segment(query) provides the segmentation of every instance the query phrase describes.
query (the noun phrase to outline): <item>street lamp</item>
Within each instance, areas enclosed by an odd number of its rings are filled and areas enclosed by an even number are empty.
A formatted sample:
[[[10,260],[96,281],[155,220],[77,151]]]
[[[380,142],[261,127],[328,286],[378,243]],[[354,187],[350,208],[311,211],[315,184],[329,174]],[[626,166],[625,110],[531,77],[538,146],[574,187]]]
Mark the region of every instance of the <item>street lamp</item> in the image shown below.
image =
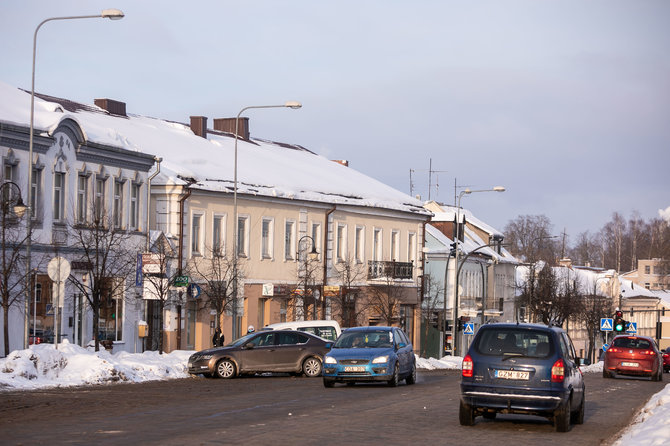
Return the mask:
[[[32,174],[34,130],[34,110],[35,76],[36,44],[37,34],[42,25],[49,21],[78,19],[99,18],[107,18],[111,20],[119,20],[123,18],[124,14],[121,10],[115,9],[105,9],[98,15],[67,16],[61,17],[54,17],[43,20],[34,31],[32,62],[31,101],[30,108],[30,118],[28,168],[27,195],[27,205],[29,209],[29,213],[26,228],[27,233],[26,248],[26,272],[31,270],[31,228],[32,218],[35,207],[33,202],[32,185]],[[24,348],[28,348],[29,316],[30,282],[26,288],[26,293],[24,317]]]
[[[465,195],[469,195],[473,193],[486,192],[504,192],[505,188],[501,186],[496,186],[491,189],[475,190],[465,189],[459,194],[457,206],[455,245],[455,267],[454,292],[453,315],[452,338],[452,352],[454,356],[457,356],[459,352],[458,343],[458,309],[460,304],[459,287],[459,255],[460,233],[460,220],[461,198]]]
[[[232,327],[233,332],[232,335],[234,339],[236,337],[238,328],[237,315],[238,283],[238,275],[237,270],[239,242],[238,237],[238,224],[239,226],[238,215],[237,199],[238,183],[237,175],[238,167],[238,145],[239,121],[241,114],[245,111],[250,109],[273,108],[285,108],[298,109],[302,107],[301,102],[289,101],[281,105],[271,105],[249,106],[242,108],[237,115],[235,123],[234,160],[234,181],[233,212],[234,216],[233,253],[233,305],[232,316],[233,320]]]
[[[303,298],[303,303],[307,296],[308,277],[309,279],[308,270],[309,265],[308,260],[315,261],[318,257],[318,252],[316,251],[315,242],[313,238],[308,235],[303,235],[298,241],[298,251],[296,254],[296,260],[300,259],[301,246],[303,240],[311,240],[312,248],[310,252],[303,255],[304,261],[304,275]],[[317,296],[313,294],[314,299],[313,308],[313,320],[316,320],[316,304]]]

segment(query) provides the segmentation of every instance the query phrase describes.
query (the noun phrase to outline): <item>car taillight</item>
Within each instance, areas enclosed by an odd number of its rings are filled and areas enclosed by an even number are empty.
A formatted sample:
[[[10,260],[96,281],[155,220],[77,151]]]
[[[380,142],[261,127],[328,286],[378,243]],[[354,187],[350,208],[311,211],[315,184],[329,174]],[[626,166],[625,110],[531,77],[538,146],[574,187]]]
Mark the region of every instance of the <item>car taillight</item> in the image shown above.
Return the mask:
[[[606,352],[609,353],[620,353],[623,351],[619,348],[613,347],[609,347]]]
[[[551,382],[564,382],[564,376],[565,372],[564,363],[562,359],[558,359],[553,365],[551,371]]]
[[[472,359],[470,355],[466,355],[463,360],[462,365],[462,376],[465,377],[472,377],[473,375],[473,363]]]
[[[643,351],[638,352],[643,355],[654,356],[656,356],[656,352],[652,350],[647,350]]]

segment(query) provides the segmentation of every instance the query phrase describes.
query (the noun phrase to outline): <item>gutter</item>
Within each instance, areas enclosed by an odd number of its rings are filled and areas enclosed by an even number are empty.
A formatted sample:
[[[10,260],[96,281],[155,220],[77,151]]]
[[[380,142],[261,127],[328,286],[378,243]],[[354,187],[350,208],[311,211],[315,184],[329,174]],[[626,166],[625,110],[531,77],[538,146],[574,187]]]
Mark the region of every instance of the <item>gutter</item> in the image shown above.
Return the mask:
[[[152,179],[156,177],[160,172],[160,163],[162,162],[162,158],[158,157],[154,157],[154,159],[157,164],[157,170],[152,175],[148,177],[147,192],[147,204],[146,227],[147,232],[145,252],[149,252],[150,246],[150,199],[151,183]]]
[[[328,248],[328,228],[329,216],[338,208],[335,206],[326,212],[325,217],[324,227],[323,244],[323,258],[324,266],[323,264],[322,297],[322,309],[323,317],[325,320],[326,310],[326,305],[325,288],[327,284],[327,270]]]

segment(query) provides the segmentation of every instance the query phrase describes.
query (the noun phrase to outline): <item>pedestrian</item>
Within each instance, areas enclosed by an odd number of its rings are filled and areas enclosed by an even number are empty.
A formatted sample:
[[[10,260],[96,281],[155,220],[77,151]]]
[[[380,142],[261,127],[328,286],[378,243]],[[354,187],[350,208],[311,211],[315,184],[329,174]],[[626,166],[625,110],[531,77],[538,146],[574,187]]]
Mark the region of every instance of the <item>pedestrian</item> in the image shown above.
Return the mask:
[[[212,341],[214,347],[221,346],[224,344],[224,336],[222,332],[221,331],[220,327],[217,327],[213,336]]]
[[[255,332],[255,329],[253,325],[249,325],[248,327],[247,334],[250,334]]]

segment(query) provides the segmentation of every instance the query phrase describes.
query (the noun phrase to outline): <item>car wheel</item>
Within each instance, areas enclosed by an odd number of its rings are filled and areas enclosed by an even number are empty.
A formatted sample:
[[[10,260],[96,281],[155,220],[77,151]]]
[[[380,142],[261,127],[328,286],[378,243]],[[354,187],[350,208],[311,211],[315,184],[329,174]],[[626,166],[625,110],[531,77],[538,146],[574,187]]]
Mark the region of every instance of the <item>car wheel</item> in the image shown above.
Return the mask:
[[[609,372],[605,369],[603,369],[603,378],[609,379],[607,378],[612,378],[612,376],[610,372]]]
[[[470,426],[474,425],[475,418],[474,411],[473,407],[465,403],[461,399],[459,406],[459,421],[461,425],[466,426]]]
[[[309,357],[303,362],[302,366],[302,370],[305,375],[306,376],[311,378],[320,376],[322,371],[322,366],[321,362],[318,358],[314,357]]]
[[[216,375],[221,378],[225,379],[229,379],[234,377],[236,373],[236,369],[235,365],[231,360],[227,359],[223,359],[217,363],[216,370]]]
[[[410,374],[405,378],[406,384],[409,385],[416,383],[416,364],[414,363],[413,362]]]
[[[399,365],[397,362],[394,367],[394,371],[392,376],[387,382],[388,386],[392,387],[396,387],[398,385],[399,381]]]
[[[329,388],[335,387],[334,386],[335,382],[333,380],[327,379],[324,378],[323,381],[324,387]]]
[[[584,420],[585,404],[585,394],[583,393],[582,401],[581,402],[580,406],[577,411],[571,413],[571,417],[570,422],[574,424],[583,424]]]
[[[570,400],[567,400],[559,406],[554,413],[554,420],[555,428],[557,432],[565,432],[569,431],[570,425]]]

